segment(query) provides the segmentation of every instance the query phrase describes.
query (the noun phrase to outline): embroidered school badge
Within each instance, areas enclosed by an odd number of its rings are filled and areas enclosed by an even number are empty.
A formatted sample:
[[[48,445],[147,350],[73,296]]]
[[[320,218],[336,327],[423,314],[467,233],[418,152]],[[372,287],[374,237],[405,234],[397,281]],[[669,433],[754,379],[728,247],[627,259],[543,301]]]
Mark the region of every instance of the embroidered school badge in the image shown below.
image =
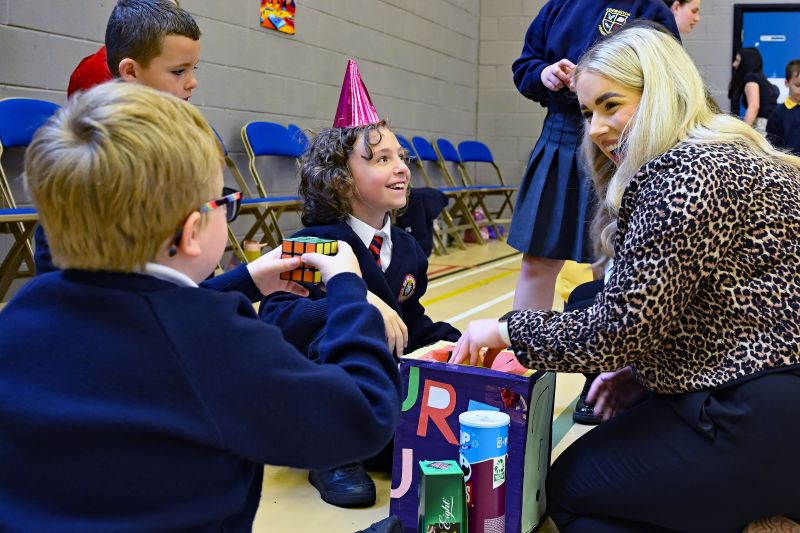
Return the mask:
[[[630,15],[630,13],[620,10],[612,8],[607,8],[603,19],[599,27],[600,33],[605,36],[610,34],[622,27],[627,21]]]
[[[408,299],[412,296],[415,290],[416,286],[416,280],[414,276],[410,274],[407,274],[403,282],[400,293],[398,297],[398,302],[402,303]]]

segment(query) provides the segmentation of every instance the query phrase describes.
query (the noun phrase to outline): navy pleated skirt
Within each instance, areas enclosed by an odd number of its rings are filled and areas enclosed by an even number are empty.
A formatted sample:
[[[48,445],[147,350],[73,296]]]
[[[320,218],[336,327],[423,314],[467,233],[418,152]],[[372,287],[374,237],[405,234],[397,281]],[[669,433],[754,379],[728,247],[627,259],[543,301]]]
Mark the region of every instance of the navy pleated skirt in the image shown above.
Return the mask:
[[[589,231],[596,201],[591,180],[582,161],[579,147],[582,135],[581,115],[571,113],[567,114],[549,111],[545,119],[541,134],[531,154],[519,191],[507,241],[514,248],[531,256],[587,262],[592,261],[592,247]]]

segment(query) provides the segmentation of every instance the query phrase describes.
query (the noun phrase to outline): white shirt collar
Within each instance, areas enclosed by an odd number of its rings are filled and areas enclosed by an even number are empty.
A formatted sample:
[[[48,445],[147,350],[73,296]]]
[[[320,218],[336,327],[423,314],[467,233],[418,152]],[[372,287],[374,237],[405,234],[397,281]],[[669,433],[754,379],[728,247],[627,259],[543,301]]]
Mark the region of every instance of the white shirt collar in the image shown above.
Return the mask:
[[[385,218],[385,223],[381,229],[377,230],[368,224],[350,215],[346,222],[357,235],[364,245],[368,249],[375,235],[380,235],[383,239],[380,253],[381,263],[380,267],[384,273],[391,263],[392,257],[391,222],[391,217],[387,214]]]
[[[170,282],[182,287],[199,287],[196,283],[185,274],[173,268],[157,263],[149,262],[145,264],[144,274],[151,276],[164,281]]]
[[[377,230],[368,224],[358,219],[351,215],[349,217],[346,221],[347,223],[356,234],[365,246],[368,248],[372,241],[373,237],[377,234],[384,238],[382,247],[388,244],[391,248],[391,219],[387,214],[384,225],[380,230]]]

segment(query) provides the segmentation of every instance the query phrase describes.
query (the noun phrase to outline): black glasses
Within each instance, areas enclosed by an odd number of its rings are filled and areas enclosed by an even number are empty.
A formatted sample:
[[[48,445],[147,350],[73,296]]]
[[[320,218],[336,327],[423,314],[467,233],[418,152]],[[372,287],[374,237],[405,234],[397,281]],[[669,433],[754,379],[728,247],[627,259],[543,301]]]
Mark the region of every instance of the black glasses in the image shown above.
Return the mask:
[[[226,221],[230,223],[235,220],[238,215],[240,209],[242,196],[241,192],[228,187],[223,187],[223,196],[212,200],[200,206],[197,210],[202,214],[206,214],[219,207],[225,206],[226,210]],[[177,254],[178,248],[182,235],[182,230],[183,224],[181,224],[174,237],[171,245],[168,251],[168,254],[171,258]]]
[[[226,209],[226,218],[227,222],[231,222],[235,220],[238,215],[241,205],[242,193],[231,188],[227,187],[223,187],[223,196],[205,203],[197,209],[202,213],[208,213],[213,210],[224,205]]]

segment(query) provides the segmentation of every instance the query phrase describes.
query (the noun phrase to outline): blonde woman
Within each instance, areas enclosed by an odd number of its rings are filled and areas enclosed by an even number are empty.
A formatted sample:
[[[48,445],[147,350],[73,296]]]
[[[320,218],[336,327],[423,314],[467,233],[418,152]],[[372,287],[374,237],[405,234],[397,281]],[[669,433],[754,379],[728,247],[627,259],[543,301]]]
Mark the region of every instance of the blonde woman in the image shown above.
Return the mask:
[[[800,159],[776,150],[743,121],[719,113],[709,101],[697,68],[676,40],[651,26],[632,25],[593,47],[580,61],[575,72],[577,94],[585,119],[585,143],[608,216],[600,235],[616,261],[606,287],[590,308],[575,312],[513,311],[501,319],[472,322],[454,350],[453,361],[476,361],[481,348],[499,349],[513,343],[522,361],[532,368],[571,372],[602,371],[588,398],[606,421],[566,450],[554,464],[548,478],[549,511],[561,531],[737,531],[754,519],[775,514],[800,519],[800,487],[789,473],[800,472],[800,409],[800,245]]]

